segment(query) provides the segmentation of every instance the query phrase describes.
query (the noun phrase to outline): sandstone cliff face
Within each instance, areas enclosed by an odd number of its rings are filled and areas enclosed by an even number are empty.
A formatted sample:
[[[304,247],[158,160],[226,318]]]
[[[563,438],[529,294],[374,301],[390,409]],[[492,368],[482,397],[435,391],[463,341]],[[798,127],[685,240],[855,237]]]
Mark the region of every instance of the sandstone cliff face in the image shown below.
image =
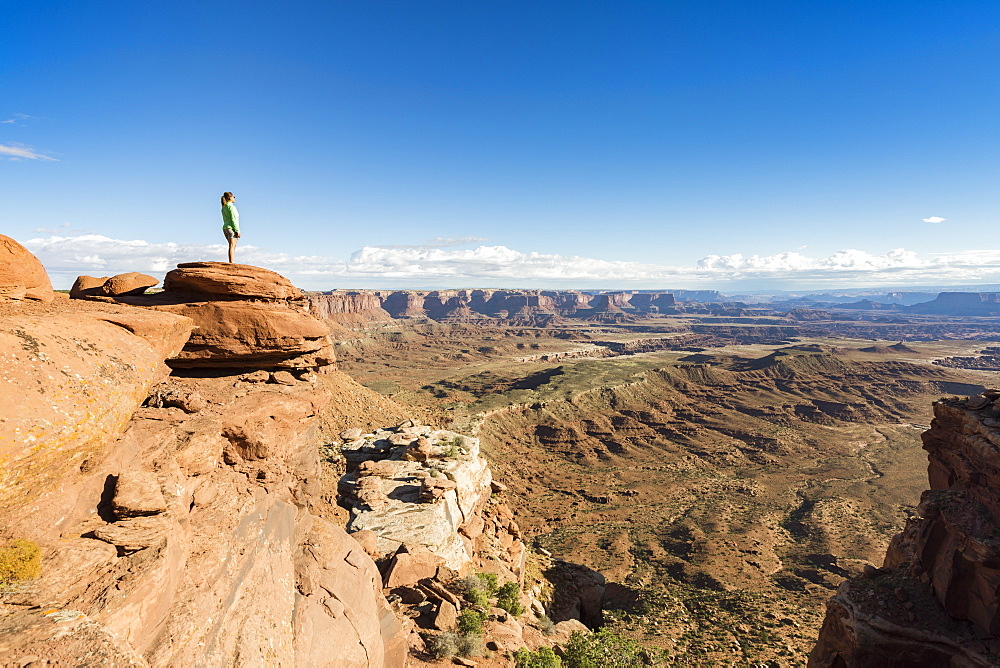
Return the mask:
[[[318,318],[329,320],[342,324],[351,324],[357,322],[371,322],[392,320],[390,314],[382,308],[381,300],[372,292],[352,292],[311,293],[307,295],[310,312]]]
[[[198,378],[167,376],[166,360],[175,359],[189,342],[194,319],[169,313],[96,304],[55,315],[0,318],[0,545],[11,539],[30,539],[42,548],[41,577],[0,589],[0,664],[15,665],[43,661],[69,665],[403,666],[406,659],[406,634],[381,591],[381,575],[368,553],[340,527],[318,517],[320,480],[318,418],[330,395],[313,371],[269,373],[251,364],[244,372]],[[244,278],[227,279],[212,267],[199,285],[233,293],[247,290]],[[258,304],[239,296],[207,302]]]
[[[123,435],[90,451],[88,461],[49,484],[30,517],[19,517],[16,507],[0,521],[9,537],[28,537],[42,545],[45,559],[40,579],[4,594],[7,615],[0,617],[1,659],[9,662],[29,654],[76,664],[94,652],[114,663],[127,655],[137,665],[302,665],[365,666],[403,665],[405,648],[401,630],[380,591],[380,576],[371,558],[342,529],[310,514],[311,492],[319,475],[314,422],[326,399],[318,385],[304,381],[289,387],[238,382],[235,396],[210,382],[171,387],[175,396],[208,395],[205,408],[190,414],[179,408],[137,408]],[[39,523],[39,511],[46,512],[56,521]],[[102,651],[95,633],[111,646]],[[67,623],[88,622],[78,630]]]
[[[527,324],[564,317],[606,320],[624,318],[626,314],[637,315],[671,311],[675,303],[673,295],[668,293],[636,293],[624,292],[592,294],[570,291],[511,290],[443,290],[439,291],[384,291],[362,292],[336,291],[309,295],[311,313],[341,324],[397,318],[430,318],[434,320],[474,320],[495,319]],[[352,321],[350,314],[357,315]]]
[[[935,417],[930,430],[923,434],[924,448],[928,451],[930,489],[923,494],[917,516],[909,520],[905,530],[891,541],[882,569],[870,569],[864,577],[846,581],[828,605],[827,616],[809,665],[813,666],[994,666],[1000,664],[1000,438],[998,414],[992,402],[1000,397],[1000,392],[987,392],[985,396],[935,402]]]

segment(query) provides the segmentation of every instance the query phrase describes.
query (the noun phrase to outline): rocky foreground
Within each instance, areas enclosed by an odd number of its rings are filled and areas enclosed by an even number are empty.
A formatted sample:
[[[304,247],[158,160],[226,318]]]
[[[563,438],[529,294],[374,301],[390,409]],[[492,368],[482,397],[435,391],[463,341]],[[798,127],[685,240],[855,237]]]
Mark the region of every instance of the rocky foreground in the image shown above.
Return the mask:
[[[597,574],[563,578],[558,595],[539,574],[526,579],[527,548],[475,439],[411,422],[367,434],[349,428],[342,443],[322,440],[319,425],[331,409],[332,343],[326,325],[308,313],[303,294],[277,273],[244,265],[193,262],[168,273],[163,292],[146,294],[157,281],[141,274],[78,279],[70,299],[52,292],[44,267],[15,241],[0,236],[5,263],[0,269],[0,659],[2,665],[191,665],[389,667],[431,663],[459,626],[473,583],[485,583],[475,610],[481,644],[466,653],[491,655],[478,665],[510,666],[513,651],[568,642],[571,633],[588,629],[576,619],[584,612],[600,614],[601,583]],[[556,620],[541,623],[548,609]]]
[[[930,489],[923,494],[917,514],[891,542],[882,569],[868,568],[864,576],[846,581],[828,604],[827,616],[808,665],[818,668],[844,666],[898,668],[1000,665],[1000,454],[1000,435],[996,401],[1000,400],[1000,391],[992,391],[966,399],[952,398],[935,403],[932,428],[923,434],[924,447],[928,452]]]

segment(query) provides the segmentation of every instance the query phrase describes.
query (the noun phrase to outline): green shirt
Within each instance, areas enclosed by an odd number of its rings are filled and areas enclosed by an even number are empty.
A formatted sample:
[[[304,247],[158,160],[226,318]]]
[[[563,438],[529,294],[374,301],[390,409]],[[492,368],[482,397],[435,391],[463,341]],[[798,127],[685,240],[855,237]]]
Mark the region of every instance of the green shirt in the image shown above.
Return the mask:
[[[239,214],[233,202],[228,202],[222,207],[223,229],[230,229],[239,234]]]

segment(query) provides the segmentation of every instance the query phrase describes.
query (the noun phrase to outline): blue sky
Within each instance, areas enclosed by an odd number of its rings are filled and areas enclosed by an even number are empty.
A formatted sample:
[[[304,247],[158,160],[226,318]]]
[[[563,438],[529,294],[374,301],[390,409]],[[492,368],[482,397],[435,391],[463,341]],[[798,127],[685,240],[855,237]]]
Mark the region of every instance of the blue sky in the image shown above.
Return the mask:
[[[1,3],[0,17],[0,231],[30,246],[62,287],[79,274],[104,275],[133,270],[161,273],[180,260],[224,259],[217,198],[226,189],[236,193],[245,235],[236,259],[285,272],[302,287],[697,287],[729,289],[968,283],[1000,281],[1000,241],[996,241],[1000,102],[1000,3],[991,2],[735,2],[366,2]]]

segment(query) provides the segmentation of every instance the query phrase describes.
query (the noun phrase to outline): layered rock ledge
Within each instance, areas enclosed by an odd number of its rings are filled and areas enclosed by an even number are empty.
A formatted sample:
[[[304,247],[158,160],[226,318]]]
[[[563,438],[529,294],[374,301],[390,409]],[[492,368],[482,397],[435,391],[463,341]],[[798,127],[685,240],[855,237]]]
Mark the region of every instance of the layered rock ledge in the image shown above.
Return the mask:
[[[163,292],[146,294],[145,290],[157,282],[152,277],[129,274],[107,278],[79,277],[71,291],[73,298],[116,302],[184,316],[193,320],[196,328],[182,350],[167,361],[173,368],[200,368],[313,369],[336,364],[328,325],[308,313],[308,304],[302,292],[281,275],[259,267],[218,262],[182,263],[165,276]]]
[[[351,517],[347,527],[350,532],[368,530],[377,535],[377,552],[391,556],[403,545],[419,545],[441,558],[444,565],[462,575],[472,567],[482,568],[488,561],[508,565],[511,576],[520,580],[523,570],[525,549],[518,529],[508,511],[499,518],[494,511],[488,523],[484,516],[495,486],[486,460],[480,456],[478,439],[420,425],[414,425],[362,435],[342,447],[351,471],[340,480],[340,491],[351,505]]]

